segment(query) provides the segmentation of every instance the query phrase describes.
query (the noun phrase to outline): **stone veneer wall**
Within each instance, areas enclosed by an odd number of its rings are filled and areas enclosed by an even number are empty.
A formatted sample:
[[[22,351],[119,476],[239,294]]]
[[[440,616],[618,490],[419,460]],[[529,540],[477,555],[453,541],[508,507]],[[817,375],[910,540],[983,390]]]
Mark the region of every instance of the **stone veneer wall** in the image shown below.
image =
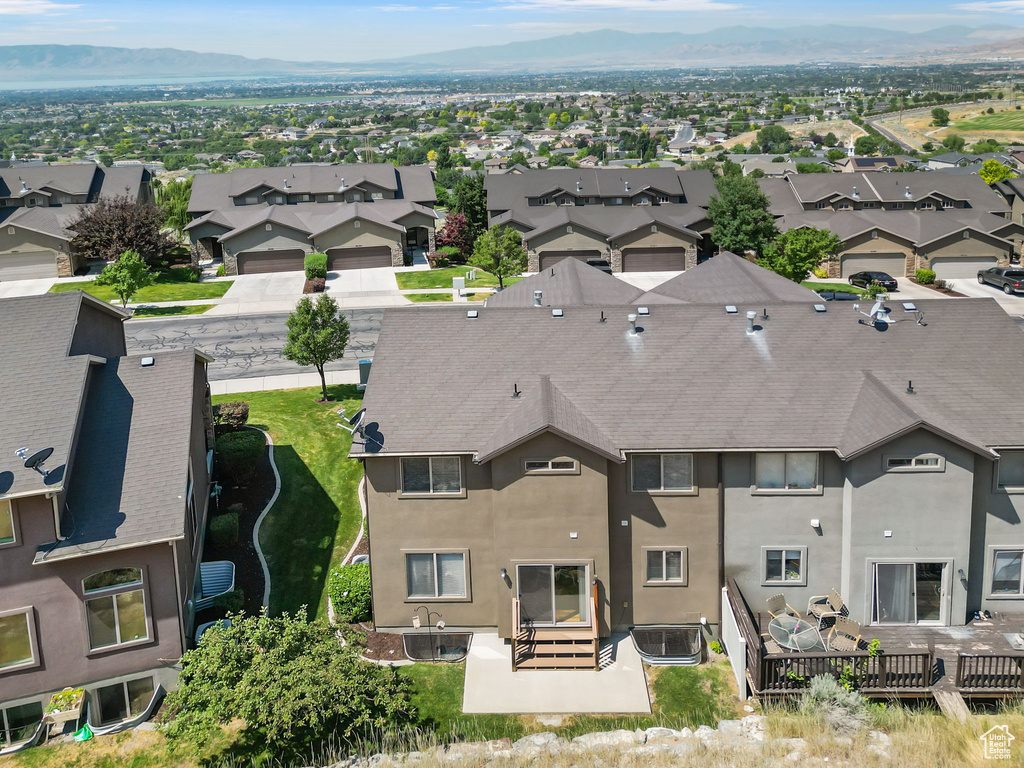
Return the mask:
[[[393,267],[400,267],[404,266],[404,253],[401,246],[391,246],[391,259]]]
[[[226,249],[223,252],[223,260],[226,275],[237,276],[238,274],[237,258],[235,254],[231,253]]]

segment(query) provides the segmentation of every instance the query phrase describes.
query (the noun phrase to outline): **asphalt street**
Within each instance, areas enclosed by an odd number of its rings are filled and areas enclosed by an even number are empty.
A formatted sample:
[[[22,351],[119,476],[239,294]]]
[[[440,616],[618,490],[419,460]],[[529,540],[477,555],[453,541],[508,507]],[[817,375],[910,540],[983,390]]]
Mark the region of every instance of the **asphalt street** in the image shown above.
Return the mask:
[[[288,313],[229,317],[184,316],[157,320],[140,320],[125,324],[129,354],[196,347],[215,359],[208,368],[210,380],[219,380],[315,372],[315,368],[299,366],[281,356],[287,337],[286,321]],[[343,358],[327,366],[325,370],[349,370],[357,368],[359,358],[372,357],[380,328],[384,310],[368,309],[344,311],[349,320],[350,334],[349,343]]]

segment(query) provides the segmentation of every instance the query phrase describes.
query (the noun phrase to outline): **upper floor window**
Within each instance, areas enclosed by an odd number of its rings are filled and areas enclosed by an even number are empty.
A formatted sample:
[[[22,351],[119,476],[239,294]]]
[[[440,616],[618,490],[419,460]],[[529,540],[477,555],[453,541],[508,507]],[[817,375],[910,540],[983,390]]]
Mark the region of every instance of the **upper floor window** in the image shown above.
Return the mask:
[[[934,204],[929,201],[924,201],[920,203],[920,210],[934,210]]]
[[[83,593],[86,597],[86,611],[90,648],[94,650],[141,641],[148,639],[148,628],[142,570],[137,568],[119,568],[98,573],[86,578],[82,584]]]
[[[631,458],[632,478],[632,488],[634,492],[691,491],[693,487],[692,470],[692,453],[667,453],[665,454],[633,454]]]
[[[401,459],[402,494],[457,494],[462,491],[461,474],[461,461],[459,457],[410,457]]]
[[[244,198],[243,204],[248,205],[254,205],[258,203],[258,197],[254,196],[249,196]]]
[[[650,199],[646,197],[640,197],[636,199],[636,204],[639,205],[646,205],[650,203]]]
[[[297,196],[298,202],[309,202],[312,200],[312,196],[309,194],[301,194]]]
[[[1005,450],[1000,452],[1000,457],[998,467],[998,483],[999,487],[1024,488],[1024,450]]]
[[[617,198],[610,198],[609,202],[610,202],[611,205],[621,205],[623,202],[623,198],[619,197],[615,197]]]
[[[575,459],[564,457],[566,458],[544,459],[526,459],[524,462],[524,471],[529,474],[579,474],[579,464]]]
[[[905,205],[901,202],[896,202],[891,204],[891,209],[896,210],[902,210],[904,206]]]
[[[841,202],[838,206],[838,211],[846,211],[850,210],[852,206],[849,202]]]
[[[560,206],[570,206],[574,205],[574,200],[569,197],[563,197],[558,200],[557,203]]]
[[[909,471],[943,471],[945,466],[945,459],[937,454],[925,454],[917,456],[885,456],[885,469],[890,472]]]
[[[383,192],[372,192],[371,195],[371,199],[376,200],[380,200],[384,198],[384,196]]]
[[[32,611],[31,607],[0,613],[0,673],[37,664]]]
[[[865,209],[873,209],[876,207],[876,203],[872,201],[866,201],[862,203],[862,208]]]
[[[362,200],[361,195],[357,193],[352,193],[354,194],[349,194],[347,198],[348,202],[358,202]]]
[[[951,208],[955,208],[955,202],[951,200],[942,200],[942,208],[944,209]]]
[[[755,459],[755,485],[758,490],[812,490],[817,488],[818,464],[818,454],[807,452],[794,452],[790,453],[757,453]]]
[[[661,203],[668,203],[671,201],[670,200],[669,196],[662,195],[658,195],[658,202]]]
[[[819,202],[815,203],[815,210],[820,210],[827,209],[829,206],[827,202]]]
[[[337,195],[333,194],[327,194],[324,199],[328,202],[332,202],[336,201]]]
[[[15,543],[16,538],[15,535],[13,515],[12,502],[8,499],[0,500],[0,546]]]
[[[538,204],[543,205],[547,205],[551,202],[550,198],[544,197],[538,199]]]

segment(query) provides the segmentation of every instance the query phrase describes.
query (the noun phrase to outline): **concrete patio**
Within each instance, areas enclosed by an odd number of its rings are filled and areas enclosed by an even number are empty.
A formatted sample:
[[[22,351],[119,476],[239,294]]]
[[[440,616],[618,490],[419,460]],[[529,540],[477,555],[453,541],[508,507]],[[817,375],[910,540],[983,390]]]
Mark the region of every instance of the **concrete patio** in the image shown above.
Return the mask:
[[[495,633],[475,633],[466,663],[466,670],[463,712],[469,714],[487,713],[562,714],[585,713],[651,713],[651,706],[643,664],[628,635],[619,633],[602,642],[600,671],[562,671],[532,670],[512,671],[511,647]]]

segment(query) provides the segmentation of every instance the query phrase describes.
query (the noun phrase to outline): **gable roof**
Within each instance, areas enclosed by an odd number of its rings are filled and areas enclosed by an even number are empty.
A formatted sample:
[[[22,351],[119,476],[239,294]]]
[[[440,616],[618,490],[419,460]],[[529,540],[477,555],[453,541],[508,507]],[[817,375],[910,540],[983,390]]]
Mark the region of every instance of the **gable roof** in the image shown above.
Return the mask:
[[[552,266],[526,278],[487,298],[486,307],[534,307],[534,291],[542,290],[542,305],[548,307],[631,304],[642,294],[642,290],[578,259],[565,258]]]
[[[723,252],[663,283],[642,296],[638,301],[651,303],[682,302],[696,304],[731,305],[785,302],[819,302],[820,298],[812,291],[748,260],[727,251]]]

